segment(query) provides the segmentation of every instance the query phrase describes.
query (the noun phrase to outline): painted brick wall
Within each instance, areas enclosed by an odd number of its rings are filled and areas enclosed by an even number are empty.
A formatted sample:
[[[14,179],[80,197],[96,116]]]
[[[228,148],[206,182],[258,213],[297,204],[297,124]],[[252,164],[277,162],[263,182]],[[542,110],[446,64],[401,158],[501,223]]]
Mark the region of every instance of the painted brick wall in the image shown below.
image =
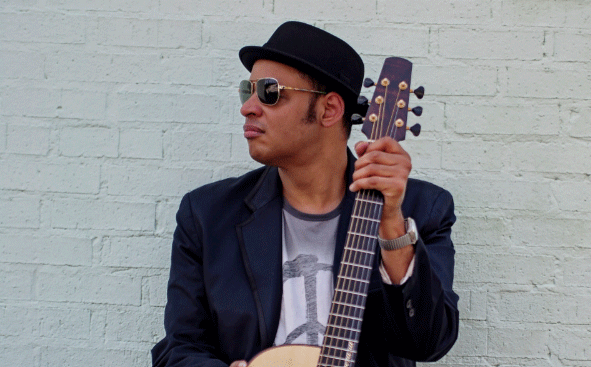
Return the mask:
[[[384,57],[397,55],[415,62],[413,84],[427,87],[422,119],[423,131],[419,138],[410,138],[403,144],[413,157],[414,176],[443,185],[455,195],[458,219],[454,234],[457,256],[455,288],[460,295],[461,329],[457,345],[436,366],[591,366],[591,2],[584,0],[314,1],[262,0],[231,1],[225,0],[0,0],[0,304],[0,366],[149,366],[149,350],[163,335],[162,318],[174,217],[181,195],[199,185],[253,169],[242,134],[236,83],[247,75],[236,56],[241,45],[262,44],[281,21],[292,19],[313,23],[348,40],[363,56],[369,77],[377,77]],[[362,139],[357,131],[351,141]]]

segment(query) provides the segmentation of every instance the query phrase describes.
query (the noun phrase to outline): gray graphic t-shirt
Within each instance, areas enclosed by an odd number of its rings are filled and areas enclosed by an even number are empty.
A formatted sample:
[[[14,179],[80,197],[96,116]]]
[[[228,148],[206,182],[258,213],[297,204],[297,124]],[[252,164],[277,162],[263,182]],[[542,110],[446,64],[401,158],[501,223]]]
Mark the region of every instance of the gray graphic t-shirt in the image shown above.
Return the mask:
[[[336,235],[341,208],[341,205],[331,212],[320,215],[315,215],[303,213],[290,206],[285,199],[283,211],[283,256],[283,294],[279,326],[275,340],[275,345],[294,344],[321,345],[328,318],[334,288],[332,267],[336,240]]]

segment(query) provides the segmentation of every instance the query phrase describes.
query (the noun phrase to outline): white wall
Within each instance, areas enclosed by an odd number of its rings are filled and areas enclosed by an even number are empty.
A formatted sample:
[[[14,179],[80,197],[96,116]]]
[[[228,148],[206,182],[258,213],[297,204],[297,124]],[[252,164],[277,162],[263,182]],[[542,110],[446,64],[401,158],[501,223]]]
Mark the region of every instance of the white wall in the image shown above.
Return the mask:
[[[236,57],[240,46],[264,43],[279,23],[291,19],[310,22],[344,38],[362,53],[370,77],[377,78],[385,56],[404,56],[415,63],[413,85],[425,85],[424,116],[409,120],[422,123],[424,133],[403,143],[414,159],[414,175],[444,186],[455,195],[458,219],[454,235],[457,252],[456,288],[461,298],[461,332],[455,348],[436,366],[591,366],[591,2],[582,0],[452,0],[302,1],[284,0],[220,1],[205,0],[0,0],[0,289],[0,366],[149,366],[149,349],[163,336],[162,319],[174,217],[181,195],[195,186],[252,169],[241,130],[236,82],[248,75]]]

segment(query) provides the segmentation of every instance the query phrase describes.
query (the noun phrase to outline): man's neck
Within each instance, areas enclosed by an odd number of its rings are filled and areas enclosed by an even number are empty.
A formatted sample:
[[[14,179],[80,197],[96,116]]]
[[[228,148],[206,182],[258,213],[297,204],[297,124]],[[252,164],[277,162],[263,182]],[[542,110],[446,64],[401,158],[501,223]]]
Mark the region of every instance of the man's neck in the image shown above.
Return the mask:
[[[345,148],[341,153],[310,160],[310,162],[303,166],[291,167],[283,167],[279,168],[279,174],[282,181],[284,198],[288,201],[290,205],[299,211],[311,214],[321,214],[329,212],[336,208],[341,202],[346,190],[346,179],[345,175],[347,164],[347,154]]]

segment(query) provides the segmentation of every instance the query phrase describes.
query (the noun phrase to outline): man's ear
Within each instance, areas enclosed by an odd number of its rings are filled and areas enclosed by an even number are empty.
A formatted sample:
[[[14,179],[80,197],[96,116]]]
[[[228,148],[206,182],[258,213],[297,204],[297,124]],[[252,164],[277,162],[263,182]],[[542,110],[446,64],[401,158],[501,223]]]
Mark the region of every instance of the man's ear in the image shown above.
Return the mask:
[[[326,127],[330,127],[337,123],[341,123],[344,114],[345,108],[345,104],[343,99],[338,93],[334,92],[330,92],[322,98],[323,102],[323,111],[321,119],[322,126]]]

